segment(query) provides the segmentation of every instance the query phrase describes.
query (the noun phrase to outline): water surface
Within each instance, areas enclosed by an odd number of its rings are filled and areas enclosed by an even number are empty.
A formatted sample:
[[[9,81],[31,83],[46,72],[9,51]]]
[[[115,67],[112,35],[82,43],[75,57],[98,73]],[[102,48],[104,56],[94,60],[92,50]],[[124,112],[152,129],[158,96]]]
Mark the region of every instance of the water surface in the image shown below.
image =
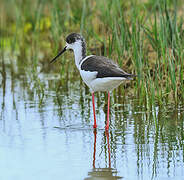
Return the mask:
[[[17,180],[48,179],[84,180],[101,179],[105,180],[125,179],[129,180],[136,179],[169,179],[180,180],[184,178],[184,155],[183,151],[184,147],[183,132],[183,105],[173,106],[168,104],[161,106],[156,105],[151,108],[146,107],[146,103],[140,103],[141,99],[129,93],[131,88],[126,89],[123,94],[120,88],[111,96],[111,106],[110,129],[109,133],[104,131],[106,108],[106,95],[102,93],[96,94],[96,99],[97,119],[98,127],[97,131],[93,131],[93,114],[92,109],[91,96],[87,88],[81,83],[78,71],[72,70],[73,77],[69,74],[63,77],[59,72],[54,72],[47,67],[34,70],[31,66],[18,64],[16,60],[9,58],[5,59],[2,57],[0,71],[0,145],[0,179],[4,180],[19,179]]]

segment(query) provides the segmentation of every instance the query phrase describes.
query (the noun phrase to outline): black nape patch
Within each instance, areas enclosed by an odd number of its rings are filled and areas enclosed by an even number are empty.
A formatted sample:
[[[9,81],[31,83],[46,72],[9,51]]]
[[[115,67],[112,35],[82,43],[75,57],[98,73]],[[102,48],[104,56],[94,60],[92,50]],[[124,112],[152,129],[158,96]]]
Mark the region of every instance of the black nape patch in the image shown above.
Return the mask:
[[[70,34],[66,37],[66,41],[68,44],[72,44],[73,43],[77,40],[81,39],[82,41],[83,37],[79,34],[75,33],[72,33]]]

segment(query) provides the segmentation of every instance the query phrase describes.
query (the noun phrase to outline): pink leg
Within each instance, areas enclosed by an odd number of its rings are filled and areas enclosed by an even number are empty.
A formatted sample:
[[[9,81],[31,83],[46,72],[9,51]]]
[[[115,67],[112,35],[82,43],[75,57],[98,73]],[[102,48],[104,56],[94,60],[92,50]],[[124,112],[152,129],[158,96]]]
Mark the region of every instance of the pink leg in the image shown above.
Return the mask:
[[[107,139],[108,150],[109,160],[109,168],[111,168],[111,156],[110,149],[109,136],[109,132],[107,131],[105,132]]]
[[[92,94],[92,98],[93,108],[94,119],[94,123],[93,128],[97,128],[96,120],[95,109],[94,95],[94,91]]]
[[[110,100],[110,92],[108,92],[108,104],[107,117],[107,121],[105,129],[108,131],[109,129],[109,114]]]
[[[93,168],[95,168],[95,162],[96,148],[96,136],[97,132],[95,128],[94,133],[94,146],[93,159]]]

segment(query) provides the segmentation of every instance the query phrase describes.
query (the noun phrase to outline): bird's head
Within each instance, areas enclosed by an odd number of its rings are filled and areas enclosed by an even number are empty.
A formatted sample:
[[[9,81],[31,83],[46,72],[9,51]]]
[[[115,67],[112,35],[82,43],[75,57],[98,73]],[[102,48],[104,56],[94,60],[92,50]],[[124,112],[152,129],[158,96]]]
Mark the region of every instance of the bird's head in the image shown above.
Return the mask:
[[[85,40],[82,35],[81,35],[77,33],[73,33],[69,34],[66,38],[66,45],[62,51],[60,52],[58,52],[60,53],[49,62],[51,63],[55,61],[55,60],[67,50],[72,50],[74,51],[80,49],[82,50],[82,52],[84,55],[85,56],[86,51],[86,47]]]

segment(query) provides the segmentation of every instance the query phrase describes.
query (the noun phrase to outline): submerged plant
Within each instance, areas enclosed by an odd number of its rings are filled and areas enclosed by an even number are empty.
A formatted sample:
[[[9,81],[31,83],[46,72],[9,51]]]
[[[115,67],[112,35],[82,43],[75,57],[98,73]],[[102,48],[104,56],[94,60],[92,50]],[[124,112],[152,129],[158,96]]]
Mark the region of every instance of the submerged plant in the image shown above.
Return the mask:
[[[184,39],[182,1],[173,1],[169,0],[155,1],[135,1],[105,0],[88,2],[85,0],[76,1],[72,0],[66,1],[58,1],[54,0],[50,1],[34,1],[26,0],[23,4],[19,1],[1,1],[1,15],[0,38],[1,53],[10,50],[12,55],[19,57],[18,59],[22,59],[22,64],[26,56],[26,63],[31,64],[35,72],[38,66],[48,63],[52,56],[58,52],[64,45],[64,37],[71,32],[81,32],[89,43],[89,50],[95,54],[108,56],[113,59],[117,60],[121,67],[127,68],[128,72],[137,74],[137,81],[129,84],[132,88],[133,93],[146,101],[147,106],[157,103],[162,104],[170,102],[177,104],[183,100],[184,96],[183,79],[184,65],[183,60],[184,54],[183,50],[184,46]],[[61,70],[57,67],[56,69],[61,71],[62,76],[66,77],[67,72],[63,71],[66,68],[70,54],[63,59]],[[73,68],[70,78],[75,76],[76,72]],[[71,62],[70,66],[74,67]]]

